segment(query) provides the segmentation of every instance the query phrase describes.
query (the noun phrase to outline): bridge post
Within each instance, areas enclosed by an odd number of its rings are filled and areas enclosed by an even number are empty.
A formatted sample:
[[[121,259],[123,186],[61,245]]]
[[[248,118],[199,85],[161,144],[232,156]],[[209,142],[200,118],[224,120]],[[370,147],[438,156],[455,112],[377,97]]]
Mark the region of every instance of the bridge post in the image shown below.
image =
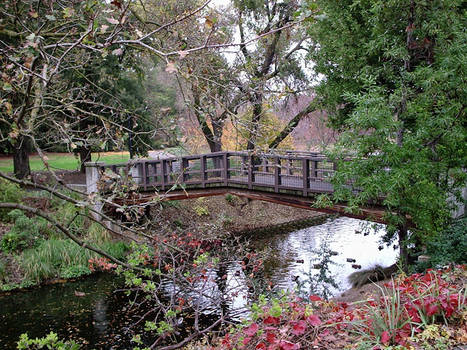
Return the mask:
[[[222,157],[223,168],[222,175],[224,186],[227,186],[228,184],[229,172],[229,160],[227,154],[227,152],[225,152]]]
[[[130,167],[129,171],[133,181],[137,184],[141,184],[141,172],[140,163],[135,163],[133,164],[129,163],[129,167]]]
[[[206,181],[207,177],[206,170],[206,157],[207,156],[203,155],[200,157],[201,167],[201,171],[200,169],[201,174],[201,178],[202,186],[204,189],[206,186]]]
[[[274,177],[274,189],[277,194],[279,191],[279,185],[281,185],[281,170],[280,157],[278,156],[275,157]]]
[[[86,176],[86,184],[87,194],[91,197],[99,192],[98,184],[100,179],[100,168],[106,164],[102,162],[85,162]],[[103,205],[102,201],[96,200],[95,202],[93,198],[93,207],[96,211],[100,213],[102,212]],[[95,213],[91,213],[96,220],[100,220],[101,216]]]
[[[306,196],[308,195],[309,183],[310,170],[309,168],[310,164],[310,160],[305,158],[303,158],[302,161],[302,167],[303,187],[303,195]]]
[[[143,161],[140,165],[142,168],[142,183],[145,191],[146,190],[147,190],[148,177],[147,176],[147,165],[146,161]]]
[[[253,187],[253,183],[255,180],[254,175],[254,171],[253,156],[250,154],[248,157],[248,189],[252,189]]]
[[[188,181],[189,174],[186,174],[186,172],[189,166],[188,161],[186,158],[182,158],[181,162],[182,164],[182,182],[184,182]]]
[[[162,186],[162,190],[165,190],[167,181],[166,174],[166,163],[165,159],[162,159],[161,162],[161,174]]]

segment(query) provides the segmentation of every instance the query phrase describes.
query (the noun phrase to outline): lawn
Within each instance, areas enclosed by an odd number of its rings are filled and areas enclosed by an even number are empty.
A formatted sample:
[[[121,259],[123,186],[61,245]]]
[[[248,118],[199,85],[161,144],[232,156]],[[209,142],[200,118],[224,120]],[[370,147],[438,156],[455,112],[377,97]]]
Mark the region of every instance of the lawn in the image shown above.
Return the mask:
[[[79,170],[79,159],[72,153],[47,153],[48,163],[52,170]],[[126,163],[129,159],[129,152],[104,152],[102,153],[92,153],[92,161],[97,161],[104,162],[108,164]],[[30,155],[30,166],[32,171],[38,171],[45,170],[44,164],[38,155]],[[13,161],[12,157],[4,157],[0,156],[0,171],[5,172],[13,172]],[[164,150],[174,155],[179,156],[188,154],[182,147],[171,147]]]
[[[79,169],[79,159],[71,153],[48,153],[47,156],[49,164],[52,170],[75,170]],[[104,153],[92,153],[92,161],[101,161],[110,164],[122,163],[129,160],[129,152],[108,152]],[[0,157],[0,171],[5,172],[13,172],[13,161],[12,157]],[[32,171],[46,170],[40,157],[36,155],[32,155],[30,158],[30,166]]]

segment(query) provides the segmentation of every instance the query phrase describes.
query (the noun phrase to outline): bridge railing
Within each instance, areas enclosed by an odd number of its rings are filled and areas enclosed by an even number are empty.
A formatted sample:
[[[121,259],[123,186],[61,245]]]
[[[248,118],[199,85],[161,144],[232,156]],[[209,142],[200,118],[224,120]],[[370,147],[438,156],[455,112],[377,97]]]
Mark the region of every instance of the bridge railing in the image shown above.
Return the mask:
[[[237,187],[245,187],[249,189],[265,189],[269,191],[282,192],[286,190],[300,192],[306,197],[311,193],[331,193],[333,188],[329,181],[335,170],[335,164],[330,161],[323,155],[316,153],[295,153],[273,154],[265,153],[257,154],[250,152],[218,152],[213,153],[161,159],[143,159],[129,162],[124,164],[110,165],[101,164],[97,167],[102,175],[107,174],[107,179],[118,178],[125,181],[131,177],[132,181],[143,191],[156,189],[167,190],[171,188],[176,184],[182,184],[186,186],[203,188],[216,186]]]

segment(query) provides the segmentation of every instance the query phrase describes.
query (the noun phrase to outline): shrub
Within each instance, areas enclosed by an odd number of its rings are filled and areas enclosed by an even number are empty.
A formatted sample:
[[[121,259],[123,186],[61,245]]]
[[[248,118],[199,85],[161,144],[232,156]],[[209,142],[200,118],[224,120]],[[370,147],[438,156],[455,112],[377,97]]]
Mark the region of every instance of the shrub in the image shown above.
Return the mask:
[[[17,203],[21,202],[21,200],[25,193],[18,185],[4,179],[0,179],[0,202],[6,202]],[[12,209],[0,209],[0,221],[8,222],[12,221],[8,214]]]
[[[423,271],[429,268],[439,268],[451,263],[458,264],[467,264],[467,216],[454,221],[452,225],[441,234],[434,239],[427,243],[427,247],[426,254],[431,257],[427,262],[417,263],[416,269],[419,271]]]
[[[209,211],[207,207],[199,205],[193,208],[196,213],[198,216],[209,215]]]
[[[79,350],[79,345],[72,341],[68,342],[63,341],[59,339],[56,333],[51,332],[47,336],[42,338],[30,339],[26,333],[22,334],[19,341],[17,343],[17,349],[24,350],[46,349],[67,350]]]
[[[229,193],[225,195],[225,199],[228,203],[232,204],[234,202],[235,198],[235,196]]]
[[[2,237],[0,244],[1,250],[6,253],[11,253],[18,250],[22,250],[33,245],[40,237],[43,230],[47,227],[47,223],[41,218],[27,218],[22,211],[15,209],[8,214],[8,217],[15,222],[10,231]]]

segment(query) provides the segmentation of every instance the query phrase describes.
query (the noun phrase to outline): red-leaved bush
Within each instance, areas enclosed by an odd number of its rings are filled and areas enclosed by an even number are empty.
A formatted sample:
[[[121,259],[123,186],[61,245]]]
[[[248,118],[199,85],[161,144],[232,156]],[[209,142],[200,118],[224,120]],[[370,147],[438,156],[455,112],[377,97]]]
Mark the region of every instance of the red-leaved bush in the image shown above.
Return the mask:
[[[282,350],[339,348],[351,343],[362,342],[373,345],[375,350],[388,345],[416,345],[411,338],[431,324],[456,324],[465,326],[467,311],[465,286],[466,270],[465,266],[458,266],[451,270],[429,270],[423,274],[416,274],[406,277],[400,277],[384,285],[380,298],[350,304],[325,301],[314,295],[307,300],[303,300],[292,294],[286,294],[281,298],[257,303],[252,306],[251,319],[233,328],[220,340],[216,349],[246,349]]]

